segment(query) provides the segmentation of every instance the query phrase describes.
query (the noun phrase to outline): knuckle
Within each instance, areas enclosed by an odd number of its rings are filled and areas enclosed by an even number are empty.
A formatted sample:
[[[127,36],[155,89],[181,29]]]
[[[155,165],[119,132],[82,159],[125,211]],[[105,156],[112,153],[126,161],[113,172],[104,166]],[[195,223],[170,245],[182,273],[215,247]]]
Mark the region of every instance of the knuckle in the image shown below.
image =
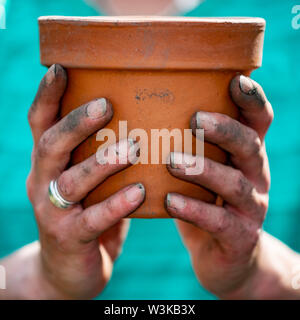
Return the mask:
[[[236,170],[235,177],[235,181],[233,187],[235,196],[239,198],[243,198],[248,197],[252,190],[253,189],[249,181],[248,180],[240,170]]]
[[[216,223],[214,228],[214,232],[217,233],[224,233],[230,226],[229,221],[229,216],[226,210],[225,209],[221,215],[220,213],[218,220],[217,218]]]
[[[256,159],[257,163],[256,167],[259,172],[261,172],[264,166],[265,162],[265,156],[264,152],[261,148],[256,155]]]
[[[50,151],[51,140],[51,136],[49,132],[49,130],[47,130],[42,136],[39,141],[38,143],[37,150],[36,154],[38,158],[45,158],[50,154],[51,150]]]
[[[266,214],[268,210],[269,202],[269,198],[267,197],[261,202],[260,207],[261,209],[263,214]]]
[[[258,135],[255,131],[251,130],[248,134],[248,138],[245,140],[250,142],[249,143],[245,145],[246,153],[246,155],[252,157],[257,155],[261,149],[261,143],[260,139]]]
[[[74,195],[75,188],[74,187],[74,181],[72,176],[69,171],[64,171],[58,179],[57,182],[59,190],[63,197],[67,197],[68,198]]]
[[[266,105],[267,111],[267,115],[265,119],[267,126],[270,126],[274,119],[274,112],[272,107],[269,101],[267,101]]]
[[[267,213],[269,204],[269,200],[268,196],[266,196],[259,200],[259,201],[257,205],[257,215],[259,224],[262,224],[264,220]]]
[[[110,223],[112,223],[118,220],[119,220],[120,216],[122,216],[125,212],[129,212],[130,210],[130,205],[124,200],[120,197],[115,198],[111,197],[113,198],[108,198],[104,203],[104,210],[108,213],[106,216]]]
[[[96,225],[94,220],[95,220],[92,212],[85,212],[87,213],[83,214],[81,220],[82,220],[81,224],[82,224],[84,230],[89,234],[93,234],[97,232],[97,230]]]
[[[108,212],[113,213],[116,211],[116,207],[112,198],[108,198],[105,202],[105,208]]]

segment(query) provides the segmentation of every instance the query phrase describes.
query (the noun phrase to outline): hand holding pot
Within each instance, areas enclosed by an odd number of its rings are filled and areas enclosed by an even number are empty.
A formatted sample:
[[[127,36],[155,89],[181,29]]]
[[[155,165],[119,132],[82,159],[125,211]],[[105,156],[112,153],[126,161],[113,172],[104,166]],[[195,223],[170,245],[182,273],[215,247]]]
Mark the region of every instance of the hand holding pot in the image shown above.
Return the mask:
[[[117,151],[124,150],[121,145],[127,150],[138,150],[138,144],[131,140],[124,140],[113,146],[116,151],[116,164],[104,163],[100,164],[94,155],[82,162],[66,170],[72,150],[89,136],[110,121],[113,115],[112,105],[105,99],[97,99],[78,108],[62,119],[58,120],[60,100],[66,88],[67,78],[65,70],[60,65],[53,65],[42,80],[36,97],[29,112],[29,122],[32,130],[34,141],[34,148],[32,156],[32,168],[27,183],[28,196],[33,206],[40,233],[40,271],[43,278],[44,290],[51,293],[50,297],[57,298],[88,298],[96,296],[103,288],[109,279],[112,271],[113,263],[119,254],[127,232],[129,220],[121,220],[130,214],[143,202],[145,194],[144,187],[140,184],[134,184],[126,187],[102,202],[92,206],[84,210],[80,204],[81,200],[94,188],[111,175],[130,166],[130,162],[126,151],[126,161],[119,161],[123,155]],[[62,198],[76,204],[66,209],[59,208],[52,204],[49,198],[48,189],[50,181],[57,181],[57,190]]]
[[[240,121],[236,121],[225,115],[206,112],[198,112],[191,118],[191,126],[193,131],[197,128],[203,128],[205,140],[218,146],[229,153],[230,165],[224,165],[205,158],[203,174],[197,175],[185,175],[185,164],[177,164],[176,157],[180,154],[171,154],[171,162],[168,168],[171,174],[178,178],[200,185],[220,195],[224,200],[224,206],[210,204],[178,194],[172,193],[167,194],[166,205],[167,209],[172,216],[183,221],[178,221],[178,227],[182,237],[191,255],[195,272],[198,278],[206,288],[221,298],[232,297],[245,297],[247,291],[257,275],[257,269],[262,257],[260,246],[262,235],[261,229],[268,206],[268,195],[270,184],[270,175],[267,155],[265,150],[264,137],[273,118],[273,110],[262,89],[255,81],[243,76],[236,76],[231,83],[230,90],[232,98],[239,108],[240,112]],[[252,286],[250,291],[254,295],[255,290]]]

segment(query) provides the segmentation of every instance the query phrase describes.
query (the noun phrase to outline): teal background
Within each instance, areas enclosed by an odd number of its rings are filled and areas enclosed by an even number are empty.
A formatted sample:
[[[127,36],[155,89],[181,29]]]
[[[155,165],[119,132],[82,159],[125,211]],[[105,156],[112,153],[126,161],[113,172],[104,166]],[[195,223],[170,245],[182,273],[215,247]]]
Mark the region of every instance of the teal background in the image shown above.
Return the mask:
[[[96,11],[88,6],[81,0],[9,0],[7,6],[7,30],[0,30],[0,258],[39,238],[31,206],[26,196],[25,181],[29,171],[32,140],[27,120],[27,113],[37,89],[39,82],[46,70],[39,62],[39,51],[37,18],[42,15],[98,15]],[[275,110],[275,119],[267,136],[267,149],[269,154],[272,177],[272,185],[270,195],[270,207],[264,228],[296,250],[300,251],[300,165],[300,136],[299,132],[300,112],[299,104],[300,82],[300,30],[294,30],[291,25],[292,17],[291,9],[298,1],[265,0],[261,1],[207,0],[187,16],[257,16],[265,18],[267,22],[265,41],[263,67],[253,73],[253,78],[262,84]],[[214,297],[199,285],[193,274],[187,253],[171,220],[134,220],[122,255],[116,264],[112,280],[100,296],[101,299],[214,299]]]

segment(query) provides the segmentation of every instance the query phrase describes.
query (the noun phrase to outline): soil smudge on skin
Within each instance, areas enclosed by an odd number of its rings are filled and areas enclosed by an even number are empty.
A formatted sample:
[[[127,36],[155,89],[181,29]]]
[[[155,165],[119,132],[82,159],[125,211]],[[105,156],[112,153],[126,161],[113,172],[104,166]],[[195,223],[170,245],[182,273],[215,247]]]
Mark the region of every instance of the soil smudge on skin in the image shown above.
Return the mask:
[[[61,127],[60,130],[61,133],[71,132],[79,125],[82,118],[87,117],[87,110],[86,112],[87,106],[85,106],[74,110],[68,115],[66,117],[63,122]]]

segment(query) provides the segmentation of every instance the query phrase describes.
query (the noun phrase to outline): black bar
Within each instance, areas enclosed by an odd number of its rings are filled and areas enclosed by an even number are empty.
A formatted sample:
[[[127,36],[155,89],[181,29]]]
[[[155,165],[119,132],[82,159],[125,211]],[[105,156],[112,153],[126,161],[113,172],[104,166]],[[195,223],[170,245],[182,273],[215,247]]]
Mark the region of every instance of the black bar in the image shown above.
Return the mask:
[[[220,317],[222,319],[236,319],[253,318],[253,320],[262,319],[262,316],[265,312],[267,320],[274,315],[277,319],[284,318],[290,318],[294,310],[296,315],[299,313],[300,301],[210,301],[188,300],[139,300],[135,301],[129,300],[100,300],[96,301],[0,301],[0,312],[10,317],[19,311],[23,316],[38,316],[38,318],[45,317],[52,319],[61,318],[64,313],[69,317],[74,315],[85,320],[93,316],[93,319],[142,319],[155,318],[163,319],[171,317],[173,319],[215,319]]]

